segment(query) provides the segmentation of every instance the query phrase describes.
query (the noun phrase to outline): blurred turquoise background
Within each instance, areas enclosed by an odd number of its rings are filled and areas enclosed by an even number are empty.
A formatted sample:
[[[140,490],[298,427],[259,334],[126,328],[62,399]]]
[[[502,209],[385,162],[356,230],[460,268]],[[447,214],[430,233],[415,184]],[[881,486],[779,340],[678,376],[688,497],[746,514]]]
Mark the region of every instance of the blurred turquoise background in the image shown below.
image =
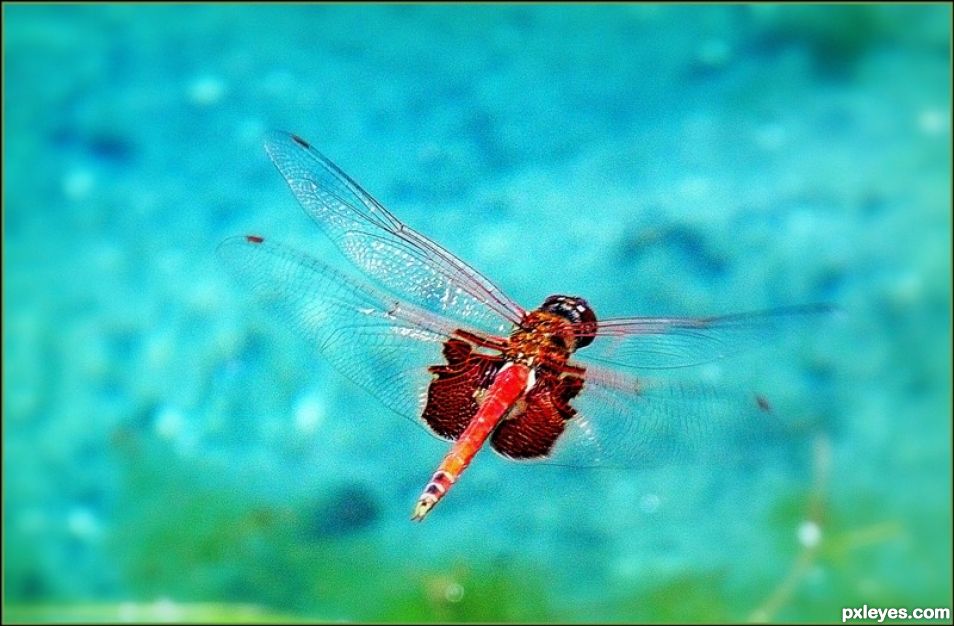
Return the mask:
[[[951,7],[944,5],[526,6],[89,6],[4,4],[4,597],[8,620],[415,620],[836,621],[843,607],[951,607]],[[554,293],[584,294],[601,315],[705,315],[816,301],[837,302],[846,313],[780,341],[752,371],[783,397],[779,406],[799,424],[797,454],[738,467],[590,471],[514,464],[484,453],[423,525],[409,523],[410,508],[446,449],[344,379],[256,303],[215,258],[215,246],[227,236],[253,231],[342,262],[297,204],[262,150],[263,133],[275,127],[305,136],[404,220],[474,265],[527,307]]]

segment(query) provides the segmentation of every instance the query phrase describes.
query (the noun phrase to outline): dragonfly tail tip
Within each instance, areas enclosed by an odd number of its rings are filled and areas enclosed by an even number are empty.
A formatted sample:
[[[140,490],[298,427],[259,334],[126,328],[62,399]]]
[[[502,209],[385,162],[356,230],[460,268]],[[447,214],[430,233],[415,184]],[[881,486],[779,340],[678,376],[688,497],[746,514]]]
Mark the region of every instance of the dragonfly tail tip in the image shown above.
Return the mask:
[[[423,521],[424,518],[434,506],[435,502],[431,500],[423,498],[417,502],[410,518],[413,521]]]

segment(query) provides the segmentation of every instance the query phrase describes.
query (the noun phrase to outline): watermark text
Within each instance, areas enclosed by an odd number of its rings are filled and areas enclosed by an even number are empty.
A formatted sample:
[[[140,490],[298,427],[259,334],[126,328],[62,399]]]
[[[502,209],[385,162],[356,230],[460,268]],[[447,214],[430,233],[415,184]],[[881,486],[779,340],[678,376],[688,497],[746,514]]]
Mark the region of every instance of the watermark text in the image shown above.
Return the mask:
[[[886,620],[906,620],[910,619],[919,620],[951,620],[951,608],[915,608],[911,610],[904,608],[881,608],[865,606],[858,608],[842,608],[842,624],[851,620],[875,620],[880,623]]]

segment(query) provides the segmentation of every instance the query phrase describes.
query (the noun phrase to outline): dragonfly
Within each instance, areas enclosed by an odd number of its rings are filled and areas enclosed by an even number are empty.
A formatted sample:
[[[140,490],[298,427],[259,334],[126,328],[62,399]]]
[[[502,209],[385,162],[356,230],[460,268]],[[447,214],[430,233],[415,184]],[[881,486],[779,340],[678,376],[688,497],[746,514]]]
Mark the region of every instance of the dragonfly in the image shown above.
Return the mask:
[[[421,521],[442,500],[485,445],[506,459],[582,467],[603,466],[641,467],[738,455],[783,429],[765,396],[722,392],[720,385],[674,374],[682,370],[721,360],[762,343],[790,323],[829,311],[828,305],[817,304],[711,317],[631,317],[601,320],[583,297],[552,294],[537,309],[525,310],[486,277],[429,238],[407,226],[302,137],[274,130],[266,137],[265,150],[308,215],[368,280],[358,280],[309,255],[256,234],[233,237],[219,244],[219,254],[257,297],[275,312],[346,377],[372,394],[386,407],[452,444],[414,504],[411,520]]]

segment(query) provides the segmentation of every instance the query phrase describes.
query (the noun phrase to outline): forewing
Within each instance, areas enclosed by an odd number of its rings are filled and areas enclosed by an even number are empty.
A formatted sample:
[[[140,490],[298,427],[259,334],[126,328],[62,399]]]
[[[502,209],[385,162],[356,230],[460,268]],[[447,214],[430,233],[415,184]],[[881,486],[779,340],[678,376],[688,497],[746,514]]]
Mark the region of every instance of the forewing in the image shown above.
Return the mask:
[[[380,282],[383,287],[424,308],[494,334],[506,334],[513,324],[520,321],[523,311],[486,278],[444,249],[402,223],[329,160],[299,137],[281,132],[273,132],[266,139],[266,150],[304,209],[355,265]]]
[[[232,237],[219,246],[219,254],[259,299],[304,337],[344,375],[371,393],[392,410],[426,428],[421,418],[427,391],[432,375],[428,368],[443,362],[442,347],[458,326],[369,286],[358,284],[312,257],[258,237]]]
[[[579,353],[579,360],[584,364],[589,361],[638,369],[663,369],[687,367],[714,361],[742,353],[775,340],[782,333],[794,330],[805,330],[834,311],[830,305],[817,304],[773,309],[764,311],[712,317],[640,317],[613,319],[599,322],[594,342]],[[591,329],[581,329],[581,334],[592,333]]]

